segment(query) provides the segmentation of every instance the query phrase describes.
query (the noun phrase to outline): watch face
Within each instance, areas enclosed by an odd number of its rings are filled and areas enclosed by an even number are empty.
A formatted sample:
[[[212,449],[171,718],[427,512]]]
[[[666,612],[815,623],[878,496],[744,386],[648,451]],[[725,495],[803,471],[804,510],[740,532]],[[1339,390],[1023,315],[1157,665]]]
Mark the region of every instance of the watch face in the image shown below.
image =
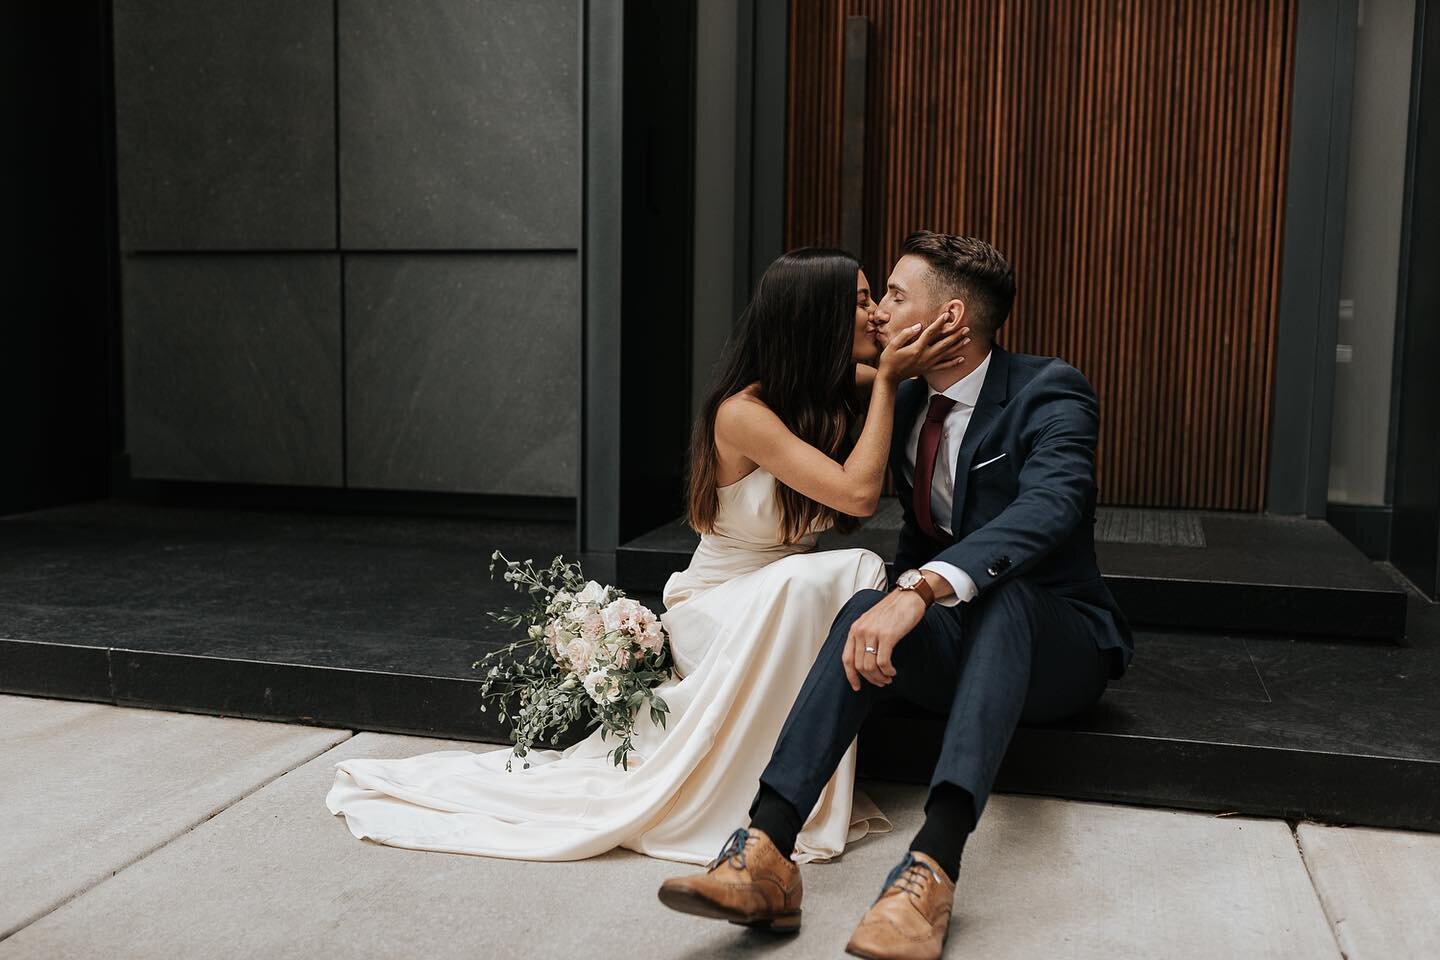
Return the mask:
[[[921,574],[917,571],[911,570],[901,574],[897,581],[897,585],[905,589],[913,588],[922,578]]]

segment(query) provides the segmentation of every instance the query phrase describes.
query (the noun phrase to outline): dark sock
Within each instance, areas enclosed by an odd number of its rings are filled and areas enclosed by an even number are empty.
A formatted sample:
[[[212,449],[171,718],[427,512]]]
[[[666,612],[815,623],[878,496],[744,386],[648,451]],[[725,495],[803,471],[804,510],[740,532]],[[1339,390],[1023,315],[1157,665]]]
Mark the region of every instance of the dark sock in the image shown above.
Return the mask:
[[[975,826],[974,801],[969,792],[948,782],[942,782],[932,788],[926,802],[926,819],[910,846],[910,850],[922,852],[933,858],[947,874],[952,883],[957,879],[965,843]]]
[[[801,819],[794,806],[766,784],[762,783],[752,816],[750,825],[764,832],[787,859],[793,852],[796,839],[801,826]]]

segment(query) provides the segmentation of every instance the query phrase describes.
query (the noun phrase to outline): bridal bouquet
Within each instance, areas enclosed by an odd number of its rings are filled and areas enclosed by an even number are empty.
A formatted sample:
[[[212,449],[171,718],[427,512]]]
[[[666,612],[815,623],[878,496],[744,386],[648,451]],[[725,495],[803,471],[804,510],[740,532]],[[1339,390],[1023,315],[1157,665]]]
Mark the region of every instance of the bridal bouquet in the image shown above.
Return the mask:
[[[601,738],[613,735],[618,743],[607,755],[627,770],[635,717],[647,704],[651,721],[664,728],[668,706],[652,689],[672,674],[666,632],[654,613],[615,588],[585,579],[579,565],[556,557],[547,568],[536,569],[532,561],[514,562],[497,550],[491,557],[491,576],[503,565],[505,581],[528,598],[529,607],[489,613],[493,619],[525,633],[523,639],[496,650],[472,665],[484,672],[480,695],[498,705],[500,722],[512,721],[513,757],[524,758],[535,743],[558,734],[583,716],[601,729]]]

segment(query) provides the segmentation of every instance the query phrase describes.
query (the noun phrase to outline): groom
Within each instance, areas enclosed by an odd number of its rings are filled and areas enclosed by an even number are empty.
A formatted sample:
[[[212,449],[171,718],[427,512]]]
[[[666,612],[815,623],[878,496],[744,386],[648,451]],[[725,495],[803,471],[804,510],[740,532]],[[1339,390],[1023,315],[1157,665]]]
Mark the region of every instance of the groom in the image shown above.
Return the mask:
[[[868,715],[881,702],[897,696],[947,716],[942,748],[932,775],[923,825],[848,942],[848,953],[869,958],[939,958],[948,928],[964,844],[981,814],[1016,724],[1054,722],[1088,707],[1127,666],[1134,650],[1129,628],[1100,576],[1093,544],[1098,403],[1085,376],[1057,358],[1008,353],[994,342],[1016,294],[1013,269],[996,249],[977,239],[921,231],[908,237],[876,311],[874,336],[881,343],[912,324],[934,322],[972,328],[966,363],[904,382],[897,397],[890,466],[905,513],[895,561],[901,572],[892,591],[862,590],[843,607],[785,722],[751,808],[749,828],[738,829],[704,874],[667,880],[659,892],[662,902],[684,912],[782,930],[799,928],[802,888],[798,867],[790,860],[797,833]]]

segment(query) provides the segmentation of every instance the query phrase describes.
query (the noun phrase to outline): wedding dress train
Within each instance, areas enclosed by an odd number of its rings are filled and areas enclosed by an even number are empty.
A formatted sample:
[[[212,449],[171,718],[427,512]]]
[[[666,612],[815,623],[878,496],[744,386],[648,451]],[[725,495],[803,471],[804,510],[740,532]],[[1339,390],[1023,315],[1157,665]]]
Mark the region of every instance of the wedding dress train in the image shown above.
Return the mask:
[[[341,760],[326,806],[344,817],[353,835],[400,847],[533,860],[570,860],[594,856],[619,846],[664,859],[701,865],[711,859],[737,826],[742,826],[781,727],[837,612],[861,588],[885,589],[884,563],[870,550],[813,551],[815,531],[797,543],[783,544],[774,476],[758,468],[741,480],[720,489],[716,531],[703,537],[688,568],[671,576],[663,592],[666,626],[678,675],[657,690],[671,709],[665,730],[655,726],[642,709],[627,772],[606,757],[615,740],[601,741],[598,730],[565,751],[533,750],[506,773],[510,749],[480,753],[446,750],[403,759]],[[856,747],[853,743],[798,834],[795,861],[829,860],[868,831],[887,832],[891,823],[854,785]]]

